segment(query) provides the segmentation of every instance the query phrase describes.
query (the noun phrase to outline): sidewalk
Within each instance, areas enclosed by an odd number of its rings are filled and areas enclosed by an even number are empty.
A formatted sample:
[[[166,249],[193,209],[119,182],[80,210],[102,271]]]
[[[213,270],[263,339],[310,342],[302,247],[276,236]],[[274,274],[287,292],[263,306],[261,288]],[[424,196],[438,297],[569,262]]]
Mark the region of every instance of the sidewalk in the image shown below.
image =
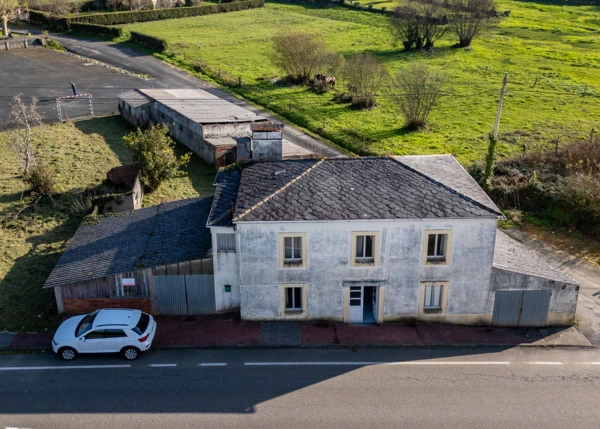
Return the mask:
[[[583,334],[574,327],[558,327],[543,329],[477,327],[442,324],[420,324],[385,323],[379,326],[357,326],[340,323],[314,322],[252,322],[240,321],[238,314],[222,314],[222,315],[187,317],[156,317],[158,328],[152,348],[221,347],[271,347],[294,346],[311,347],[364,346],[413,347],[531,346],[558,347],[593,347]],[[0,350],[48,349],[54,333],[12,333],[0,332]]]

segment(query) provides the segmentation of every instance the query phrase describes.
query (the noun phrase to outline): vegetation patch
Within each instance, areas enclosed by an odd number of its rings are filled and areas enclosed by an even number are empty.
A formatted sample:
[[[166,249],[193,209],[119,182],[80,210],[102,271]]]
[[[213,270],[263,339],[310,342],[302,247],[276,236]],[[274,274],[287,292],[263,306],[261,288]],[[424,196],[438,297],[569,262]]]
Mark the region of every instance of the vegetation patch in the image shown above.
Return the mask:
[[[82,220],[83,214],[78,208],[77,201],[86,190],[100,185],[106,178],[107,171],[112,167],[132,163],[133,157],[122,137],[132,131],[131,127],[117,115],[73,123],[57,124],[33,128],[33,142],[37,148],[38,159],[56,172],[52,200],[45,199],[15,219],[14,214],[33,200],[22,178],[22,171],[11,145],[12,135],[10,131],[0,133],[0,330],[29,331],[51,328],[58,323],[53,291],[42,289],[44,282]],[[214,170],[196,156],[192,156],[185,176],[167,180],[154,192],[144,197],[144,206],[156,205],[160,202],[213,194]],[[176,153],[180,156],[188,152],[177,144]]]
[[[216,15],[162,21],[160,27],[150,23],[137,23],[123,27],[125,31],[133,31],[165,40],[168,45],[166,52],[154,55],[175,65],[229,87],[231,91],[301,126],[359,154],[420,154],[453,153],[465,166],[484,159],[488,141],[487,135],[493,128],[501,81],[506,72],[509,76],[508,91],[504,101],[497,154],[501,158],[536,149],[552,148],[554,139],[589,135],[591,128],[599,128],[600,106],[600,23],[597,18],[599,6],[567,6],[500,0],[498,11],[511,11],[497,25],[483,31],[468,49],[455,48],[456,36],[448,34],[436,41],[433,50],[405,51],[400,41],[390,31],[390,19],[385,15],[315,4],[268,3],[265,8],[245,11],[230,15]],[[335,90],[320,92],[304,85],[291,85],[283,81],[284,74],[274,62],[274,39],[285,30],[311,32],[320,36],[328,49],[349,58],[354,55],[368,53],[377,58],[393,77],[408,64],[427,65],[432,72],[443,72],[447,77],[447,89],[429,116],[426,127],[416,130],[404,129],[405,122],[394,102],[389,83],[379,91],[375,108],[360,110],[351,107],[351,97],[342,97],[347,88],[338,75]],[[513,139],[516,132],[523,132],[530,137]]]

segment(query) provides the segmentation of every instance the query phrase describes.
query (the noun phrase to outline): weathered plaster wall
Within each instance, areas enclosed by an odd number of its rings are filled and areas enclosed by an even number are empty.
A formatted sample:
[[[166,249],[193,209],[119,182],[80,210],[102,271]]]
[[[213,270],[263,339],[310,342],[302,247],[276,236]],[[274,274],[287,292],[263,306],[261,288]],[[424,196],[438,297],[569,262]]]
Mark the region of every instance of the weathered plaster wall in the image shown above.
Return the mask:
[[[238,262],[238,252],[218,252],[217,237],[217,233],[234,233],[233,228],[211,227],[212,240],[213,258],[216,308],[217,312],[236,310],[240,309],[240,286]],[[225,285],[231,285],[231,292],[225,292]],[[236,248],[239,248],[239,243],[236,243]]]
[[[250,136],[250,128],[252,123],[248,122],[249,123],[231,123],[213,124],[209,124],[203,125],[203,132],[205,138],[227,137],[241,137]]]
[[[268,223],[241,223],[237,224],[239,245],[241,314],[244,319],[275,319],[280,317],[279,298],[279,284],[308,284],[307,304],[308,310],[307,318],[342,320],[344,312],[343,288],[353,282],[372,282],[385,286],[384,321],[418,316],[419,294],[422,280],[449,281],[447,318],[459,316],[464,320],[487,313],[490,305],[489,286],[496,228],[496,220],[425,220],[421,221],[383,221]],[[422,266],[423,233],[425,229],[452,229],[454,234],[451,266]],[[278,233],[306,232],[308,249],[306,268],[278,268]],[[351,267],[351,233],[357,231],[374,231],[380,233],[380,265],[376,267]]]
[[[255,159],[282,159],[283,155],[283,151],[282,149],[283,145],[282,141],[283,137],[283,131],[273,132],[263,132],[253,131],[252,136],[252,157]]]
[[[548,322],[549,325],[572,325],[574,320],[579,291],[579,286],[572,284],[539,278],[496,268],[493,268],[491,278],[492,295],[490,312],[493,311],[493,300],[495,291],[500,290],[551,290],[550,304]]]

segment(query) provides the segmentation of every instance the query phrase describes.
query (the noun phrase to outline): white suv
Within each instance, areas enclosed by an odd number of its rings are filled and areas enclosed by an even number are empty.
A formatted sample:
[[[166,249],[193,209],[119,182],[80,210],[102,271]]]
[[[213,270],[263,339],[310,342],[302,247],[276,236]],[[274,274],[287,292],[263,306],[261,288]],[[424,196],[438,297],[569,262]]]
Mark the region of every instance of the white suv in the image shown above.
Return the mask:
[[[87,315],[75,316],[63,322],[56,332],[52,342],[52,350],[65,360],[72,360],[80,353],[122,353],[127,360],[135,360],[141,352],[149,349],[154,338],[156,330],[156,324],[152,316],[138,310],[124,309],[102,309]]]

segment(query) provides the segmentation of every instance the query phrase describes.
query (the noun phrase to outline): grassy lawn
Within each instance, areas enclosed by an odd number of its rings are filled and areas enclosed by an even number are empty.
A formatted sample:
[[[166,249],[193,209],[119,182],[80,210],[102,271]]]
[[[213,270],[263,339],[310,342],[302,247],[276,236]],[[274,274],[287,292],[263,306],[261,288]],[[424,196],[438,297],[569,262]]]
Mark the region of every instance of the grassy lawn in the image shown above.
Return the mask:
[[[125,29],[165,38],[169,44],[169,52],[157,56],[198,74],[203,63],[210,66],[208,74],[217,80],[218,70],[236,80],[241,77],[244,87],[233,89],[246,98],[275,112],[306,128],[358,153],[369,154],[407,154],[452,153],[465,165],[483,159],[487,144],[487,134],[493,127],[499,90],[503,74],[509,73],[509,84],[501,125],[501,140],[498,151],[501,157],[550,144],[560,135],[563,142],[570,136],[585,136],[600,124],[600,6],[555,6],[541,3],[500,0],[499,11],[511,10],[510,16],[475,40],[472,51],[450,47],[456,41],[450,38],[439,41],[433,53],[403,51],[391,36],[385,16],[342,8],[328,8],[312,4],[286,4],[270,3],[262,9],[206,16],[128,25]],[[345,104],[334,103],[333,94],[317,95],[304,87],[273,84],[273,80],[282,75],[269,60],[272,47],[270,39],[282,30],[293,28],[321,33],[329,47],[347,56],[368,51],[379,57],[393,73],[409,62],[423,62],[448,73],[452,89],[432,115],[430,127],[418,132],[407,132],[388,96],[382,95],[376,108],[366,111],[355,111]],[[586,84],[588,96],[583,97]]]
[[[24,187],[14,153],[9,146],[10,132],[0,132],[0,329],[23,331],[51,328],[58,322],[53,291],[41,289],[44,282],[79,225],[81,217],[72,211],[72,195],[89,187],[97,185],[106,178],[106,172],[113,167],[131,162],[131,152],[125,147],[122,137],[133,129],[118,116],[112,116],[84,121],[40,127],[34,130],[34,139],[39,149],[39,158],[50,164],[57,173],[56,194],[53,201],[43,201],[31,211],[25,211],[21,217],[13,222],[12,217],[31,199],[26,195],[21,199]],[[189,166],[187,175],[164,184],[154,193],[144,198],[144,205],[152,205],[165,201],[211,194],[214,175],[213,169],[194,156]]]

